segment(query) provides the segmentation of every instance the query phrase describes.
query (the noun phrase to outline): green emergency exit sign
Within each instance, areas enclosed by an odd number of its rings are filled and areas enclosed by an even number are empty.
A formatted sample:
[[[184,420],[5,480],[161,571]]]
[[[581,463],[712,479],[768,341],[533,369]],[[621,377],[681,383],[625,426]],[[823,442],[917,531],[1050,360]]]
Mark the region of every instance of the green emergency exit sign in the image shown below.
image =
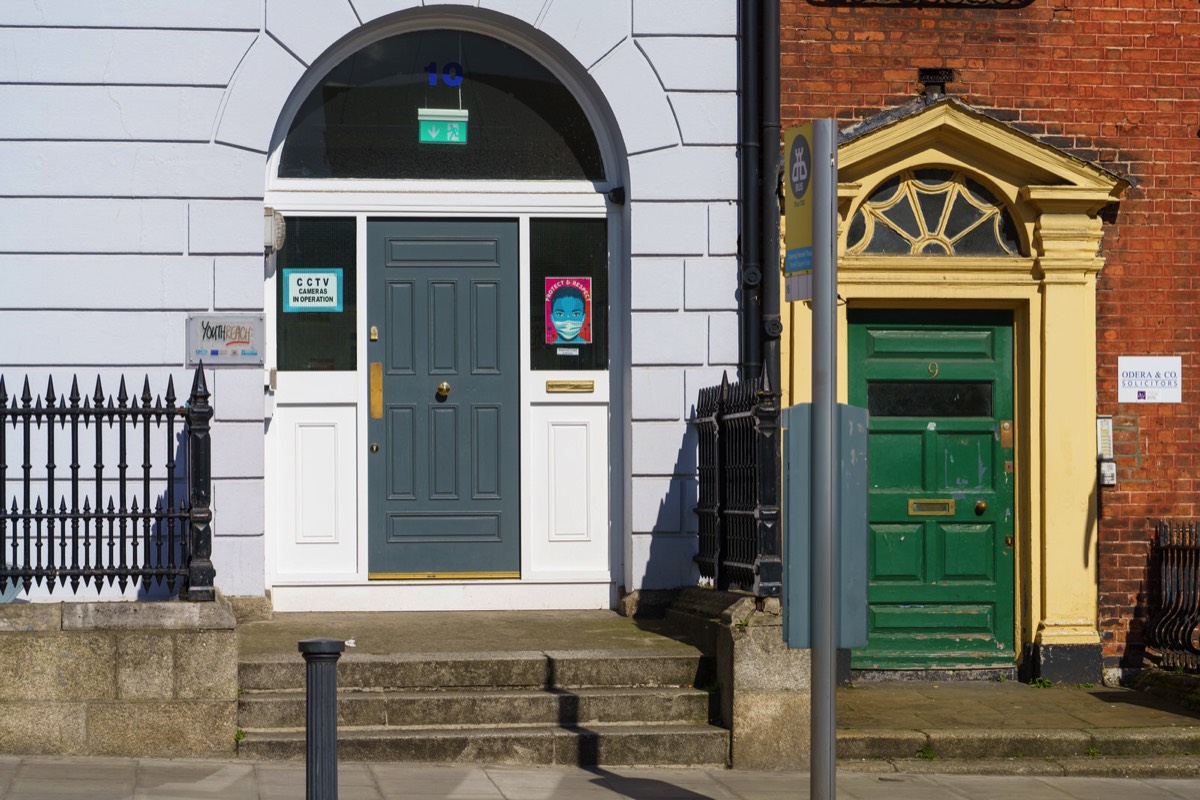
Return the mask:
[[[468,126],[468,111],[463,109],[418,109],[419,129],[419,143],[462,145],[467,144]]]

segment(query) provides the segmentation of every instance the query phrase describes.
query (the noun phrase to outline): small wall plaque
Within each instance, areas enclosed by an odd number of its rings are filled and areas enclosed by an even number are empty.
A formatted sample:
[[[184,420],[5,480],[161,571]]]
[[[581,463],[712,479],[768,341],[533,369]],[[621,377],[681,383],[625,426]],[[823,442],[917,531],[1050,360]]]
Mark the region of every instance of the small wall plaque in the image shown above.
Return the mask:
[[[187,315],[185,336],[187,352],[186,360],[187,366],[197,366],[202,360],[205,365],[263,365],[265,361],[265,318],[263,314],[233,314],[207,313]]]

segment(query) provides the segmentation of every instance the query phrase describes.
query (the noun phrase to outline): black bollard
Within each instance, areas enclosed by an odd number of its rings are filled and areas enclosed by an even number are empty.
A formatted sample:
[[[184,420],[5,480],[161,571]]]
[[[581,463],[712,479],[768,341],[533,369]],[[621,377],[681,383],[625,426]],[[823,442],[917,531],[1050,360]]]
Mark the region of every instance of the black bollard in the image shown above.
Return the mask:
[[[299,641],[299,650],[306,662],[306,800],[337,800],[338,792],[337,769],[337,721],[336,696],[337,686],[336,665],[346,645],[343,641],[330,639],[312,639]]]

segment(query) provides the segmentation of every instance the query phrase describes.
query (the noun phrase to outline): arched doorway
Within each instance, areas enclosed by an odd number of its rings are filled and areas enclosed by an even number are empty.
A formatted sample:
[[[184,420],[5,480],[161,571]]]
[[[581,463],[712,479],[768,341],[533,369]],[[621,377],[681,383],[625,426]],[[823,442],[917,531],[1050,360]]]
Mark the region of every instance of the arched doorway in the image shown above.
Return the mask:
[[[489,19],[407,15],[336,47],[316,63],[289,101],[270,161],[266,204],[281,215],[286,235],[266,282],[274,406],[268,429],[268,572],[276,608],[481,608],[610,607],[623,546],[612,526],[621,516],[623,483],[607,466],[620,455],[624,364],[621,326],[610,323],[626,307],[622,209],[606,196],[623,182],[623,156],[602,104],[573,71],[524,33],[499,30]]]

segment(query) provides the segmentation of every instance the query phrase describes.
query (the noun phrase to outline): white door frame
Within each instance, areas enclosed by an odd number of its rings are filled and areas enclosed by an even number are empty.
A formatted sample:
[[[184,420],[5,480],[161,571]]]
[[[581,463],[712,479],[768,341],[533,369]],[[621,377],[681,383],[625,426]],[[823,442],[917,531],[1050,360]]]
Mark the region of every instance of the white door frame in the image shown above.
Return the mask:
[[[333,575],[319,572],[279,573],[280,538],[286,534],[280,498],[293,496],[281,472],[279,426],[268,423],[266,439],[266,578],[276,610],[326,610],[518,608],[609,608],[624,577],[626,476],[611,466],[625,463],[624,436],[629,413],[623,400],[628,373],[626,327],[620,321],[628,316],[623,216],[590,182],[304,180],[269,178],[265,204],[287,216],[352,216],[358,219],[357,371],[278,374],[275,369],[276,271],[271,263],[263,290],[267,321],[267,367],[275,388],[268,391],[268,418],[304,407],[342,410],[343,420],[353,419],[355,446],[353,571]],[[366,423],[367,407],[366,218],[383,216],[410,218],[510,218],[520,222],[521,482],[521,576],[520,580],[367,582]],[[529,224],[530,217],[607,218],[609,247],[609,371],[587,372],[530,371]],[[605,534],[593,540],[587,569],[570,569],[571,558],[540,557],[534,532],[544,528],[544,520],[535,520],[536,475],[544,474],[546,465],[535,461],[530,443],[536,425],[607,423],[607,455],[594,469],[603,471]],[[593,395],[547,395],[545,381],[557,379],[596,381]],[[267,174],[277,175],[278,149]]]

